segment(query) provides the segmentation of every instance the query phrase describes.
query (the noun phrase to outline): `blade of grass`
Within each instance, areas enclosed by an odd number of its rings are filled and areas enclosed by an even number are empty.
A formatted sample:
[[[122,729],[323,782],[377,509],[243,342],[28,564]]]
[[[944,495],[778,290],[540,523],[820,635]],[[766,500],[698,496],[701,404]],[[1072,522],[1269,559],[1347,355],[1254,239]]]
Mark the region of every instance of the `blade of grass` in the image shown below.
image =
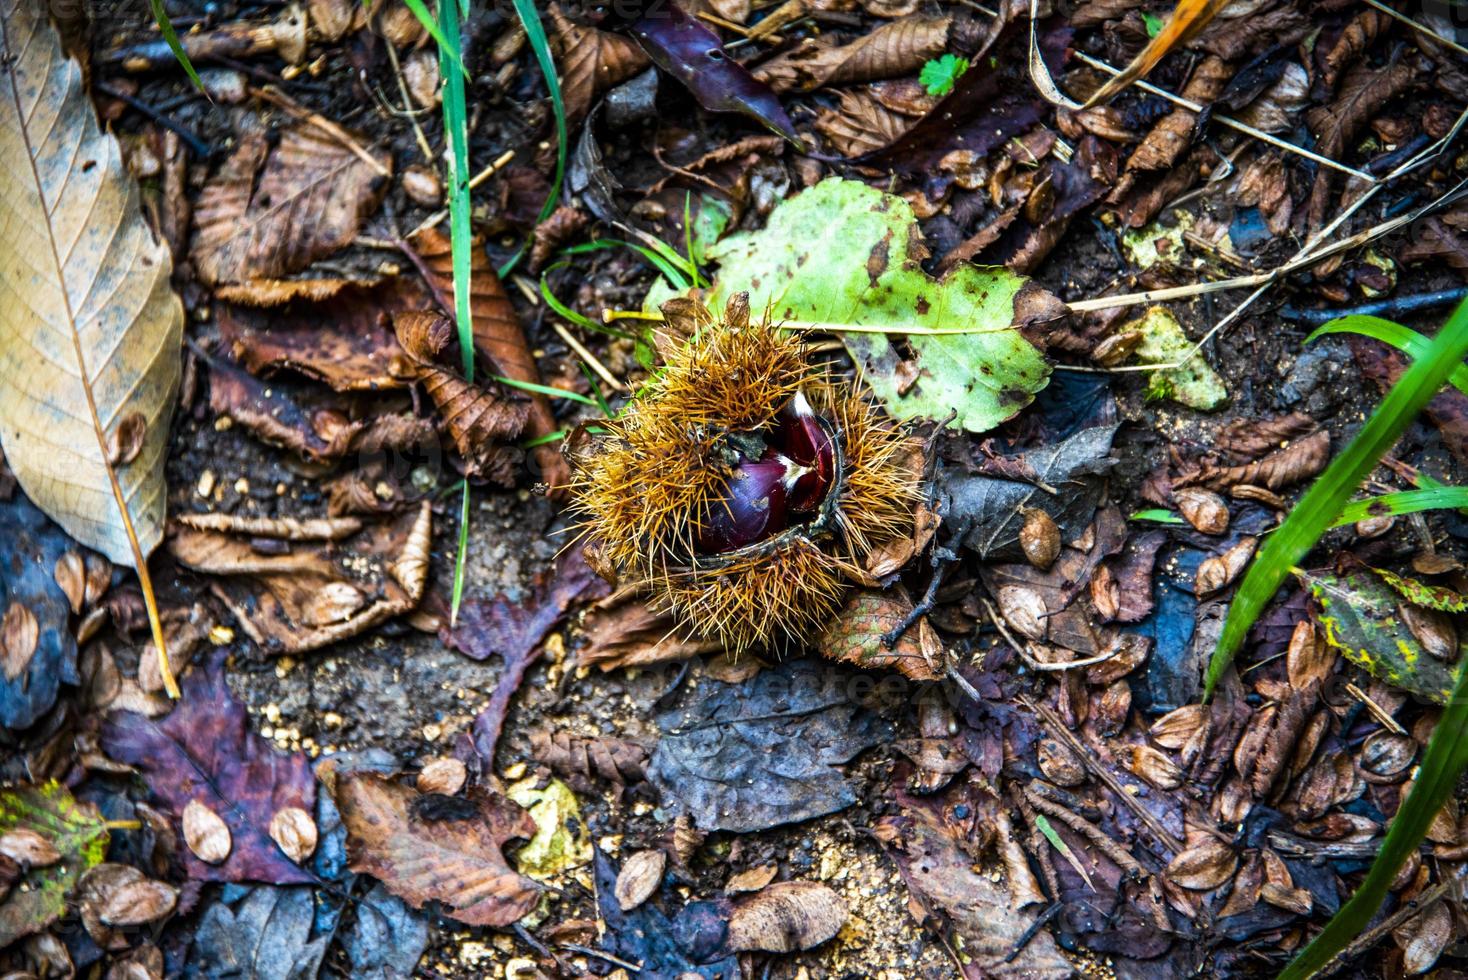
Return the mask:
[[[559,263],[546,269],[540,280],[539,287],[542,298],[555,313],[570,322],[588,330],[621,338],[630,338],[630,334],[591,319],[568,307],[555,296],[549,285],[547,277],[549,273],[566,265],[566,263]]]
[[[202,92],[206,91],[181,43],[161,0],[150,0],[151,10],[167,45],[192,82]]]
[[[569,433],[570,429],[561,429],[532,439],[522,443],[522,448],[529,449],[560,440],[564,438]]]
[[[440,42],[440,73],[444,80],[442,100],[445,136],[447,141],[450,231],[454,298],[454,314],[463,361],[464,378],[472,380],[474,376],[474,348],[470,300],[471,232],[466,90],[463,72],[454,69],[461,61],[461,27],[455,0],[440,0],[437,11]],[[470,510],[470,487],[466,480],[462,491],[461,514],[453,577],[450,625],[455,624],[464,593]]]
[[[602,238],[595,241],[572,246],[563,250],[563,254],[571,255],[622,247],[632,249],[657,268],[674,288],[685,290],[691,285],[690,276],[696,275],[696,267],[690,265],[683,257],[672,251],[664,243],[658,242],[660,248],[656,251],[641,245],[614,238]]]
[[[1468,487],[1442,487],[1390,493],[1347,504],[1331,527],[1346,526],[1371,517],[1406,514],[1437,509],[1456,509],[1468,507]]]
[[[1421,357],[1406,370],[1348,446],[1327,468],[1270,537],[1255,559],[1228,610],[1227,619],[1207,671],[1204,696],[1208,698],[1242,644],[1248,632],[1292,568],[1297,565],[1344,509],[1347,501],[1420,410],[1434,396],[1468,352],[1468,302],[1461,304]]]
[[[422,0],[404,0],[404,3],[436,43],[441,54],[448,51],[451,63],[461,73],[467,75],[461,59],[458,44],[450,46],[447,34],[442,28]],[[364,0],[364,5],[370,8],[371,0]],[[441,68],[442,75],[446,78],[448,73]],[[467,8],[460,15],[467,17]]]
[[[1185,523],[1183,518],[1169,510],[1158,508],[1138,510],[1130,516],[1130,520],[1148,521],[1160,523],[1175,524]]]
[[[540,394],[553,398],[557,398],[579,402],[592,407],[598,407],[598,403],[590,397],[574,392],[550,386],[527,382],[500,376],[494,376],[494,380],[506,386]]]
[[[1379,908],[1401,866],[1420,843],[1433,819],[1446,801],[1468,761],[1468,670],[1460,670],[1452,695],[1427,744],[1417,778],[1391,824],[1367,874],[1358,890],[1280,976],[1280,980],[1304,980],[1323,967],[1354,938],[1362,933]]]
[[[565,107],[548,38],[533,0],[513,0],[514,7],[523,27],[551,97],[557,132],[557,160],[550,191],[541,209],[538,220],[543,222],[554,210],[559,199],[566,166],[568,135]],[[528,246],[526,241],[497,271],[502,279],[510,274],[524,255]]]
[[[1332,320],[1318,328],[1306,338],[1305,343],[1309,343],[1322,336],[1332,334],[1354,333],[1374,339],[1400,350],[1415,360],[1424,356],[1431,343],[1430,339],[1407,327],[1390,320],[1368,315],[1351,315]],[[1461,392],[1468,395],[1468,366],[1458,365],[1449,378],[1450,383]]]
[[[1034,819],[1036,827],[1052,846],[1058,851],[1085,882],[1088,887],[1095,893],[1096,889],[1084,866],[1062,838],[1058,834],[1045,816],[1037,814]]]

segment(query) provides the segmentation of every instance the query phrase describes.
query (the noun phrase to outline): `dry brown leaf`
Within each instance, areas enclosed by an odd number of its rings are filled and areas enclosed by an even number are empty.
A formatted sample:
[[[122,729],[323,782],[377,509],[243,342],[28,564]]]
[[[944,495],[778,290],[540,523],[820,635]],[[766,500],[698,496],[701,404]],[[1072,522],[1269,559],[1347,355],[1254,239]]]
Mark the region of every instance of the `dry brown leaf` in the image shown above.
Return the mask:
[[[620,908],[625,911],[635,908],[652,896],[659,888],[667,862],[667,854],[661,850],[651,849],[634,853],[626,860],[617,876],[614,894]]]
[[[465,380],[458,374],[436,363],[436,358],[447,346],[454,333],[453,323],[439,313],[411,312],[395,316],[394,325],[399,342],[415,367],[414,374],[440,411],[442,424],[465,462],[466,472],[472,475],[482,475],[501,483],[513,483],[514,470],[504,465],[505,444],[518,436],[524,428],[531,403],[503,392],[480,387]]]
[[[810,949],[832,938],[847,920],[847,910],[844,902],[829,886],[809,881],[789,881],[772,884],[734,907],[729,919],[727,944],[729,949],[742,952],[757,951],[784,953]]]
[[[576,656],[581,666],[596,666],[605,672],[628,666],[640,666],[685,660],[696,655],[723,650],[718,642],[680,637],[673,617],[652,609],[637,593],[637,588],[622,587],[593,605],[586,613],[584,622],[587,644]]]
[[[1379,68],[1361,62],[1347,73],[1342,82],[1337,99],[1328,106],[1319,106],[1308,111],[1306,117],[1309,128],[1316,137],[1315,152],[1338,160],[1349,144],[1373,116],[1381,112],[1389,102],[1412,88],[1418,80],[1418,69],[1412,59],[1404,58]],[[1307,207],[1306,217],[1311,231],[1323,225],[1337,175],[1331,168],[1321,168],[1316,175]]]
[[[1392,19],[1386,14],[1374,8],[1364,8],[1354,15],[1334,44],[1321,57],[1323,68],[1323,79],[1327,87],[1333,88],[1341,73],[1359,58],[1379,35],[1391,25]]]
[[[771,863],[742,871],[731,876],[725,887],[725,894],[735,894],[759,891],[771,882],[777,874],[779,869],[777,864]]]
[[[839,108],[821,110],[814,124],[816,130],[822,134],[836,151],[845,157],[856,157],[877,150],[894,142],[913,125],[913,118],[896,111],[883,104],[869,91],[841,90],[839,94]]]
[[[895,77],[918,71],[925,62],[940,55],[947,48],[950,17],[915,17],[892,21],[845,45],[836,46],[809,41],[756,67],[752,73],[778,92],[793,90],[807,91],[824,86],[835,86]]]
[[[1148,73],[1166,55],[1198,34],[1222,10],[1228,5],[1229,0],[1179,0],[1167,21],[1147,45],[1121,73],[1110,79],[1087,100],[1082,108],[1088,108],[1108,99]]]
[[[1130,171],[1161,170],[1173,166],[1192,142],[1198,114],[1179,107],[1160,120],[1141,142],[1127,160],[1126,169]],[[1211,55],[1204,58],[1193,71],[1181,94],[1183,98],[1204,105],[1210,104],[1220,96],[1234,73],[1232,68],[1220,58]]]
[[[1277,490],[1312,477],[1324,469],[1330,455],[1330,437],[1327,431],[1321,430],[1294,442],[1282,449],[1254,462],[1236,466],[1221,466],[1205,462],[1196,472],[1185,473],[1172,481],[1175,488],[1201,486],[1216,490],[1223,490],[1242,484],[1265,487],[1270,490]]]
[[[598,789],[591,781],[592,776],[608,781],[618,788],[618,793],[627,786],[644,780],[648,755],[647,749],[638,743],[619,739],[575,736],[565,732],[550,734],[541,730],[530,734],[531,751],[534,758],[566,779],[573,789],[583,792],[594,792]]]
[[[436,814],[423,803],[425,796],[374,773],[349,773],[338,778],[333,792],[347,833],[351,870],[375,875],[393,893],[418,908],[433,899],[444,904],[447,914],[465,924],[502,927],[517,921],[534,907],[541,895],[538,885],[509,868],[500,849],[509,839],[533,837],[537,829],[529,814],[507,799],[479,788],[470,789],[471,811]]]
[[[162,537],[165,510],[163,466],[179,377],[183,312],[169,285],[171,262],[167,245],[154,239],[141,214],[137,189],[124,169],[118,142],[99,126],[77,65],[65,57],[43,5],[23,0],[0,0],[0,167],[0,208],[6,212],[0,243],[0,433],[7,463],[29,497],[78,541],[120,563],[138,567]],[[142,419],[143,437],[132,463],[114,468],[108,461],[120,422],[135,415]]]
[[[272,151],[263,133],[250,133],[241,138],[238,147],[199,194],[195,208],[195,233],[190,254],[200,280],[209,285],[283,276],[301,269],[349,244],[359,232],[363,221],[377,206],[389,183],[382,173],[391,171],[391,155],[372,155],[382,169],[377,169],[316,127],[303,123],[285,131]]]
[[[340,543],[298,543],[263,554],[254,548],[255,537],[246,531],[197,529],[179,525],[170,538],[169,549],[181,563],[199,572],[218,576],[212,589],[229,608],[250,638],[270,654],[305,652],[356,634],[417,606],[426,584],[432,520],[431,504],[425,501],[417,511],[373,525]],[[343,616],[341,584],[350,587],[365,600]]]
[[[597,95],[638,74],[649,66],[650,60],[638,44],[626,36],[574,23],[563,14],[556,3],[549,3],[546,10],[554,28],[558,51],[557,66],[561,76],[561,86],[568,128],[573,130],[589,111]]]
[[[0,835],[0,855],[24,867],[35,868],[50,866],[60,859],[61,854],[54,844],[36,831],[28,828],[19,827]]]
[[[487,255],[480,247],[472,250],[470,269],[470,307],[475,348],[494,363],[502,375],[516,381],[541,384],[538,368],[521,324]],[[451,240],[436,229],[428,229],[412,237],[411,242],[448,302],[454,302]],[[570,480],[569,468],[555,443],[536,447],[533,454],[543,481],[553,488],[564,487]],[[538,439],[554,432],[559,428],[547,398],[533,393],[526,435]]]

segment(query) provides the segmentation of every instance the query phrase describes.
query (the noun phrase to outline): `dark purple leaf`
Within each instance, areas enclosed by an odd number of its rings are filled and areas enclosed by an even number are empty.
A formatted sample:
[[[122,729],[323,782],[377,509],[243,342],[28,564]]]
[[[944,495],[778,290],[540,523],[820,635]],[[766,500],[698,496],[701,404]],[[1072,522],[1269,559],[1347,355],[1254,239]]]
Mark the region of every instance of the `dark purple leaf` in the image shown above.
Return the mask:
[[[977,59],[949,93],[903,135],[885,147],[855,158],[855,162],[892,169],[898,172],[919,175],[931,174],[941,157],[953,149],[973,150],[979,157],[1031,128],[1048,114],[1049,106],[1036,94],[1025,73],[1029,20],[1017,19],[1006,25],[991,47],[997,56]],[[1053,73],[1061,66],[1072,33],[1067,27],[1042,32],[1040,39],[1041,54]]]
[[[803,149],[803,145],[778,98],[770,88],[758,80],[724,51],[717,35],[709,28],[691,17],[674,2],[656,9],[632,24],[630,31],[657,66],[682,83],[705,109],[715,112],[734,112],[748,116]]]
[[[193,670],[182,682],[182,699],[169,715],[156,720],[128,711],[114,711],[103,725],[102,744],[108,756],[139,768],[151,790],[177,823],[189,801],[200,800],[223,819],[232,835],[232,850],[220,865],[205,864],[184,848],[184,862],[191,878],[218,881],[256,881],[278,884],[316,883],[316,877],[290,860],[269,836],[268,828],[275,813],[290,806],[314,813],[315,784],[307,758],[301,752],[283,753],[250,729],[244,707],[230,695],[224,672],[225,651],[218,651],[206,667]]]
[[[614,895],[618,869],[598,846],[594,853],[594,869],[599,913],[606,926],[602,944],[614,955],[641,964],[638,980],[679,980],[690,975],[708,980],[732,980],[739,975],[737,959],[725,953],[724,959],[709,963],[721,952],[727,928],[728,901],[690,903],[672,922],[650,900],[624,912]]]
[[[532,595],[517,601],[501,593],[488,599],[471,598],[462,604],[455,628],[442,627],[439,638],[448,646],[478,661],[498,654],[505,665],[488,704],[476,719],[473,728],[476,749],[487,764],[491,762],[509,703],[529,668],[539,656],[542,641],[576,600],[602,598],[608,590],[604,582],[594,574],[584,560],[580,545],[560,556],[548,577],[538,581]]]
[[[35,630],[19,630],[14,642],[24,642],[29,649],[0,650],[6,669],[0,670],[0,727],[17,730],[28,728],[54,705],[60,683],[79,684],[76,643],[69,626],[69,601],[54,577],[58,559],[76,548],[71,539],[20,492],[9,501],[0,503],[0,541],[5,541],[5,558],[0,564],[0,623],[8,615],[34,621]]]

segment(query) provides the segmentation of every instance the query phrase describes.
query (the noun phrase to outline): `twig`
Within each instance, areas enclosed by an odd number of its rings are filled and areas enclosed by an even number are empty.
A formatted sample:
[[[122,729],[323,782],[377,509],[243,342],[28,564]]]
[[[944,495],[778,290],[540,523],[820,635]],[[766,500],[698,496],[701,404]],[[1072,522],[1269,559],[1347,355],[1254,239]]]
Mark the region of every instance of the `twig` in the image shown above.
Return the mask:
[[[334,139],[373,169],[382,177],[390,177],[391,171],[365,149],[339,125],[315,112],[306,109],[272,85],[250,87],[250,93],[278,107],[293,117],[314,126]]]
[[[1407,734],[1406,730],[1387,712],[1364,691],[1353,683],[1347,683],[1346,688],[1347,692],[1357,699],[1377,721],[1398,736]]]
[[[611,954],[594,948],[572,943],[562,943],[559,947],[567,950],[600,959],[622,968],[635,972],[641,972],[641,965],[622,959]]]
[[[1284,319],[1314,326],[1323,324],[1339,317],[1356,315],[1384,316],[1392,318],[1455,303],[1468,296],[1468,287],[1458,287],[1438,291],[1400,296],[1345,308],[1301,309],[1286,305],[1278,313]]]
[[[1066,744],[1089,771],[1105,784],[1122,803],[1131,809],[1165,847],[1176,853],[1184,849],[1182,842],[1163,827],[1158,819],[1132,796],[1112,773],[1099,763],[1074,735],[1046,705],[1030,700],[1026,695],[1019,695],[1018,700],[1040,717],[1053,736]]]
[[[197,158],[202,161],[207,161],[212,153],[211,147],[190,130],[168,116],[161,111],[105,81],[98,80],[93,83],[96,89],[123,102],[159,125],[173,132],[186,142]]]
[[[632,390],[626,383],[615,377],[605,365],[598,359],[567,330],[558,322],[552,319],[552,327],[566,344],[596,373],[611,386],[622,393],[628,393]]]
[[[389,43],[385,46],[395,76],[400,95],[407,110],[406,115],[412,127],[421,152],[427,162],[432,163],[435,159],[435,155],[429,142],[411,107],[412,102],[394,45]]]
[[[1034,938],[1042,928],[1062,910],[1063,906],[1061,902],[1056,901],[1043,910],[1014,943],[1002,961],[1006,963],[1012,962]]]
[[[1230,117],[1214,113],[1212,120],[1276,147],[1355,177],[1369,184],[1375,184],[1380,178],[1291,143]],[[1158,96],[1192,112],[1201,113],[1205,107],[1198,103],[1162,89],[1143,80],[1138,79],[1131,84],[1150,94]],[[1121,75],[1121,70],[1079,51],[1074,51],[1074,57],[1090,66],[1114,75]]]

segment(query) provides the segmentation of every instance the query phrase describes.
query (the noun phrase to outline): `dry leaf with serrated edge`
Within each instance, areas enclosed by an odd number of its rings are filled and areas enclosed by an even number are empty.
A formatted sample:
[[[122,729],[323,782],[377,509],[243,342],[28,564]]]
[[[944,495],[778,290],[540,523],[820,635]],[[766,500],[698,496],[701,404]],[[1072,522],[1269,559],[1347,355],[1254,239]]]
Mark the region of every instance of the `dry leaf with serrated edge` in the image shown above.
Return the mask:
[[[618,874],[613,895],[624,912],[640,905],[657,892],[661,883],[667,860],[666,853],[660,850],[653,849],[636,852],[629,857]]]
[[[387,187],[392,158],[386,154],[367,154],[378,164],[374,166],[314,126],[302,124],[285,131],[272,151],[264,133],[248,133],[200,193],[195,206],[195,233],[190,255],[200,280],[209,285],[279,277],[299,270],[349,244],[358,235],[363,221],[375,209]]]
[[[803,90],[897,77],[917,71],[927,61],[940,55],[948,45],[950,17],[927,18],[914,16],[890,22],[846,45],[832,46],[811,42],[771,59],[754,69],[754,75],[776,91]]]
[[[513,472],[503,472],[503,445],[518,436],[525,426],[529,410],[529,402],[472,384],[454,372],[436,363],[435,358],[447,345],[454,332],[453,322],[438,313],[410,312],[394,316],[394,325],[399,342],[416,366],[416,376],[440,411],[444,426],[458,451],[464,458],[467,472],[476,475],[483,474],[500,482],[513,481]]]
[[[507,377],[516,381],[535,384],[542,383],[538,368],[521,324],[499,278],[483,249],[476,247],[471,250],[470,279],[470,310],[475,347]],[[454,302],[451,240],[436,229],[428,229],[412,237],[410,241],[447,301]],[[556,444],[545,444],[533,450],[542,480],[553,488],[566,486],[570,479],[570,471]],[[558,425],[546,396],[532,393],[526,434],[533,439],[556,432]]]
[[[418,908],[432,899],[443,903],[447,915],[465,924],[504,927],[520,919],[535,906],[541,895],[538,885],[508,867],[500,847],[511,838],[533,836],[537,828],[527,813],[507,799],[474,787],[468,796],[475,806],[470,814],[431,820],[418,805],[423,796],[377,774],[361,772],[339,776],[334,793],[347,834],[351,869],[378,877],[389,891]]]
[[[913,119],[889,108],[877,100],[871,93],[842,90],[839,94],[839,108],[821,110],[814,124],[815,129],[825,137],[836,151],[847,157],[857,157],[889,145],[894,142],[913,125]]]
[[[0,0],[0,149],[0,206],[8,213],[0,239],[0,290],[9,295],[0,305],[0,439],[8,464],[29,497],[78,541],[136,568],[161,540],[165,508],[163,466],[181,362],[183,308],[169,286],[171,261],[166,244],[155,240],[140,214],[138,190],[125,170],[117,140],[100,129],[77,65],[66,57],[41,5],[23,0]],[[137,413],[144,419],[144,434],[132,463],[114,468],[108,462],[119,422]]]
[[[625,36],[574,23],[561,12],[557,4],[552,3],[547,6],[547,13],[554,27],[559,56],[557,60],[568,128],[573,130],[586,115],[597,95],[638,74],[649,66],[650,60],[640,46]]]

